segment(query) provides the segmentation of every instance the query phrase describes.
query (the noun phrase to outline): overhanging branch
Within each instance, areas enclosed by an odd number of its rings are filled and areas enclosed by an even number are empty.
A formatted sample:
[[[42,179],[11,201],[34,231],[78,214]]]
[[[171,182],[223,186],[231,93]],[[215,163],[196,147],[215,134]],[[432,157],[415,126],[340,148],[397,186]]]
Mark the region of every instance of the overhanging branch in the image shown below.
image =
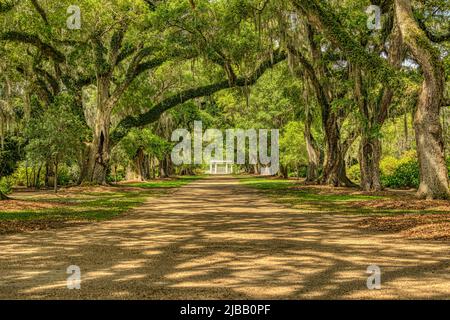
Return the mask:
[[[21,32],[11,31],[0,34],[0,40],[7,41],[18,42],[32,45],[39,49],[43,54],[49,57],[55,61],[55,62],[62,63],[65,61],[65,56],[59,51],[50,45],[44,42],[36,35]]]
[[[161,114],[178,105],[193,99],[213,94],[217,92],[231,87],[229,81],[225,80],[217,83],[195,88],[185,90],[179,93],[165,99],[156,105],[147,112],[136,116],[128,116],[121,121],[111,135],[111,142],[112,146],[116,145],[123,137],[125,137],[132,128],[145,126],[157,120]],[[234,87],[242,87],[255,84],[260,77],[269,69],[280,62],[286,59],[286,53],[278,51],[274,55],[272,59],[269,59],[262,63],[250,77],[239,77],[235,82]]]
[[[425,22],[421,19],[417,18],[416,20],[420,28],[424,31],[426,35],[431,41],[435,43],[439,43],[450,40],[450,32],[449,32],[446,34],[441,34],[437,35],[433,33],[426,27]]]

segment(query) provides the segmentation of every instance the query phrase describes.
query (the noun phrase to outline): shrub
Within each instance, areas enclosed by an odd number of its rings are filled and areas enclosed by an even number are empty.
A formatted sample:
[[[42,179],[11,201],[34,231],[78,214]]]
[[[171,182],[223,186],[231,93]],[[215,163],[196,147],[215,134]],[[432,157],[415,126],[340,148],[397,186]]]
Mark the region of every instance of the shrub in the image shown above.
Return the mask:
[[[419,168],[415,151],[411,150],[404,153],[400,159],[390,156],[385,157],[380,161],[381,181],[385,187],[396,188],[418,188],[419,184]],[[360,169],[360,164],[356,164],[347,169],[347,174],[350,179],[354,181],[359,182],[361,178]],[[446,162],[450,169],[450,157]]]
[[[78,180],[80,174],[80,170],[77,164],[61,164],[58,169],[58,185],[64,186],[76,184]]]
[[[419,184],[419,168],[417,160],[412,160],[401,164],[396,168],[392,174],[388,175],[382,177],[383,183],[386,187],[397,188],[418,188]]]
[[[380,161],[380,170],[382,175],[387,176],[391,175],[395,172],[396,168],[402,164],[401,161],[403,161],[392,156],[387,156]]]
[[[11,176],[12,181],[10,182],[15,186],[26,186],[27,182],[27,177],[26,179],[27,174],[26,167],[22,164],[18,166],[18,167],[15,171]],[[28,174],[29,182],[32,178],[32,168],[28,167]]]
[[[360,165],[359,163],[354,165],[349,168],[348,167],[347,174],[348,178],[351,178],[349,179],[356,182],[360,182],[361,176],[360,169]]]
[[[12,185],[11,180],[5,177],[2,177],[0,180],[0,191],[4,194],[10,194],[12,191]]]

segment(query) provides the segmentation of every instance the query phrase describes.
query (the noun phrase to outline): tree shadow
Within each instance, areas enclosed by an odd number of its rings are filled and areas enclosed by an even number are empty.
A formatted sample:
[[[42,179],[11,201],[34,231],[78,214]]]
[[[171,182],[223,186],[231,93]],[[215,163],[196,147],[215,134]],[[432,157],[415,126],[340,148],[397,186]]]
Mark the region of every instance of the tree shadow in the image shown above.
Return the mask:
[[[196,182],[180,189],[173,194],[149,200],[144,206],[116,219],[76,228],[19,234],[0,237],[2,252],[0,256],[0,298],[129,299],[266,299],[409,298],[448,298],[450,291],[450,260],[448,243],[405,240],[395,236],[370,233],[356,227],[361,217],[354,215],[319,213],[311,214],[276,204],[229,178],[216,177]],[[367,290],[367,266],[377,264],[382,270],[382,290]],[[66,268],[75,264],[81,268],[81,290],[68,290]]]

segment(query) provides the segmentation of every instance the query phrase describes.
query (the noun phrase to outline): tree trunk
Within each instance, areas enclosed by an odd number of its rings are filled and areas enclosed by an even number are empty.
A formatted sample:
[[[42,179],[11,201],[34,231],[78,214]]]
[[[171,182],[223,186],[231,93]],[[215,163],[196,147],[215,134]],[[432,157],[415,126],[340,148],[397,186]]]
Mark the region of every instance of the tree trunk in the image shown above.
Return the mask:
[[[150,179],[155,179],[155,166],[154,159],[151,155],[150,157]]]
[[[55,162],[55,166],[54,179],[54,192],[57,193],[58,181],[58,164],[59,163]]]
[[[365,191],[380,191],[382,188],[380,176],[380,172],[379,165],[381,158],[381,143],[379,139],[375,137],[371,138],[364,136],[361,138],[360,151],[360,157],[361,183],[361,188]]]
[[[162,178],[167,178],[169,177],[169,173],[166,171],[167,167],[165,163],[165,158],[164,158],[160,160],[159,161],[159,177]]]
[[[288,166],[280,165],[280,176],[285,179],[288,179],[289,175],[289,173]]]
[[[142,168],[141,159],[139,159],[139,154],[135,159],[135,165],[137,177],[137,180],[141,181],[145,181],[144,180],[142,172]]]
[[[31,183],[30,187],[34,187],[35,189],[36,185],[36,177],[35,179],[36,173],[36,169],[35,165],[33,165],[32,172],[32,185]]]
[[[25,163],[26,181],[26,187],[29,188],[29,180],[28,165],[28,158]]]
[[[363,120],[361,127],[361,139],[359,151],[359,158],[361,178],[360,185],[364,191],[380,191],[382,187],[380,176],[381,144],[379,133],[385,121],[394,95],[394,91],[390,85],[385,85],[379,92],[381,99],[370,99],[370,92],[373,88],[370,79],[364,82],[363,78],[367,78],[367,74],[363,76],[363,71],[359,66],[353,65],[352,70],[355,85],[354,94],[359,107],[360,114]],[[404,58],[404,53],[400,31],[395,20],[389,40],[388,59],[390,65],[396,69],[399,69]]]
[[[36,177],[35,183],[35,187],[38,191],[40,188],[40,175],[42,167],[42,165],[39,165],[39,166]]]
[[[147,178],[145,166],[145,162],[146,158],[144,152],[142,148],[139,148],[136,155],[135,160],[136,171],[138,176],[138,180],[143,181],[145,181]]]
[[[173,171],[172,164],[171,160],[170,155],[167,155],[164,160],[164,164],[166,176],[169,177],[172,175]]]
[[[46,188],[49,188],[50,187],[49,180],[50,171],[49,167],[50,165],[48,160],[46,163],[46,167],[44,183]]]
[[[99,77],[97,84],[97,111],[93,131],[93,139],[87,151],[87,157],[85,165],[82,171],[81,182],[104,185],[106,184],[106,179],[109,166],[110,154],[110,123],[112,108],[111,104],[108,103],[109,93],[109,79],[105,78]]]
[[[432,45],[423,30],[420,29],[414,18],[410,0],[395,0],[395,11],[402,35],[403,40],[422,69],[424,78],[414,117],[414,123],[420,172],[420,185],[417,194],[419,198],[434,199],[446,199],[450,198],[448,175],[444,157],[444,147],[442,133],[442,129],[439,118],[441,105],[443,101],[444,83],[444,70],[439,51]]]
[[[103,185],[106,184],[106,179],[109,163],[110,156],[109,135],[109,115],[99,115],[97,118],[97,122],[95,125],[93,140],[88,150],[88,158],[87,158],[81,181],[90,183]]]
[[[340,141],[340,132],[336,116],[334,115],[329,115],[329,117],[326,121],[324,126],[326,139],[326,146],[327,150],[323,173],[321,179],[321,183],[337,187],[340,186],[353,187],[356,185],[346,176],[346,169],[344,157],[345,157],[345,153],[342,147],[343,147]]]
[[[404,117],[404,135],[405,139],[403,151],[408,151],[410,149],[409,144],[410,146],[409,141],[408,124],[408,114],[409,113],[405,112]]]
[[[339,122],[339,116],[332,109],[330,101],[332,101],[333,97],[329,88],[324,86],[323,82],[319,80],[326,78],[325,72],[322,65],[317,63],[321,58],[321,54],[320,47],[315,43],[314,34],[312,27],[308,25],[308,35],[311,52],[315,65],[311,64],[302,54],[300,51],[289,45],[288,50],[297,58],[304,68],[307,75],[312,85],[322,112],[322,124],[325,134],[327,153],[324,168],[320,183],[336,186],[356,186],[347,178],[346,173],[345,162],[344,158],[345,154],[341,150]]]

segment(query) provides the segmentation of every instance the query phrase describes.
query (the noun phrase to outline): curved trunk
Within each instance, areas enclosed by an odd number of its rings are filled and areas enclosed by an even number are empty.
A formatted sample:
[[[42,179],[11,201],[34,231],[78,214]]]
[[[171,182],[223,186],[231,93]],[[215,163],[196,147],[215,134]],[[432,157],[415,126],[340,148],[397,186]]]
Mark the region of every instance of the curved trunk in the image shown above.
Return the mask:
[[[420,172],[420,185],[418,191],[419,198],[436,199],[446,199],[450,198],[448,175],[444,157],[444,147],[442,133],[442,129],[439,118],[441,106],[443,102],[444,82],[444,70],[439,51],[434,47],[423,31],[419,27],[414,18],[410,0],[395,0],[395,9],[397,20],[399,24],[403,40],[422,69],[424,78],[414,117],[414,123]]]

